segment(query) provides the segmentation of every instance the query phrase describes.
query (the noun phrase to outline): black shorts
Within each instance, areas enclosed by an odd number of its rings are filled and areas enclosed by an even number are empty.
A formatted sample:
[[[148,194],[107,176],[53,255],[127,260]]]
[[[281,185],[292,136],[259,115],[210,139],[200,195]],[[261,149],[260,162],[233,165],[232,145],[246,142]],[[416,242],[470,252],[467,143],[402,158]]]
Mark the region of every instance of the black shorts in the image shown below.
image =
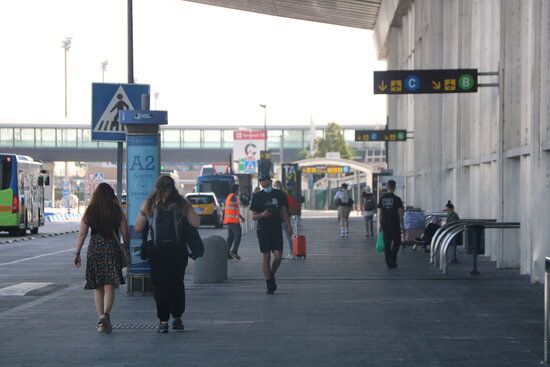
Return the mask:
[[[263,253],[274,251],[281,251],[282,253],[283,247],[283,242],[282,229],[277,231],[276,229],[272,230],[266,230],[258,227],[257,232],[257,236],[259,241],[260,251]]]

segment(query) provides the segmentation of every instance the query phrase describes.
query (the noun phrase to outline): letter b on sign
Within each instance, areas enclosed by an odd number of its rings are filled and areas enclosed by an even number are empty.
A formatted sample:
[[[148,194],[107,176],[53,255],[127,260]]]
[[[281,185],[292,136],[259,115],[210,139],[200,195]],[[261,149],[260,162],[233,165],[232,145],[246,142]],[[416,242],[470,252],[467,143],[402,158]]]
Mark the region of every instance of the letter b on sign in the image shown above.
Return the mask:
[[[473,88],[474,86],[474,78],[469,74],[464,74],[460,76],[458,82],[460,89],[467,91]]]

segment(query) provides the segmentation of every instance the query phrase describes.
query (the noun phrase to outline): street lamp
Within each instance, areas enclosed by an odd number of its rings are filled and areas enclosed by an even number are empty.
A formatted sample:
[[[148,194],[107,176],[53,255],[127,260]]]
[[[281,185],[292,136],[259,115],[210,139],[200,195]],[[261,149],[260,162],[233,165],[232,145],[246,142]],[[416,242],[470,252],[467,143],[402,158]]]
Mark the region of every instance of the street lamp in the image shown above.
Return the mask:
[[[159,97],[159,92],[157,91],[158,92],[154,92],[154,108],[156,111],[157,107],[157,101]]]
[[[264,151],[267,151],[267,121],[266,117],[267,105],[265,104],[260,104],[259,106],[264,109]]]
[[[101,62],[101,66],[100,67],[102,70],[102,82],[104,82],[105,71],[106,71],[108,63],[108,60],[105,59],[105,60]]]
[[[71,41],[72,37],[66,37],[62,42],[62,47],[64,50],[64,78],[65,98],[65,117],[67,117],[67,53],[71,46]]]

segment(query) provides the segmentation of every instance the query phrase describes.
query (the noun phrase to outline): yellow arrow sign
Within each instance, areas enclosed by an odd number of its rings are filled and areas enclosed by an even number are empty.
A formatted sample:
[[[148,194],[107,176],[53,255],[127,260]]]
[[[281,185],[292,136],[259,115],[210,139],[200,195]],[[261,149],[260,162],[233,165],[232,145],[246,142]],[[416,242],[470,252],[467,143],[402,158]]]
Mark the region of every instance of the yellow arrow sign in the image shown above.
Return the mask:
[[[432,86],[434,90],[440,90],[441,88],[441,82],[439,81],[432,81]]]
[[[383,79],[380,84],[378,86],[379,90],[383,92],[387,89],[387,85]]]

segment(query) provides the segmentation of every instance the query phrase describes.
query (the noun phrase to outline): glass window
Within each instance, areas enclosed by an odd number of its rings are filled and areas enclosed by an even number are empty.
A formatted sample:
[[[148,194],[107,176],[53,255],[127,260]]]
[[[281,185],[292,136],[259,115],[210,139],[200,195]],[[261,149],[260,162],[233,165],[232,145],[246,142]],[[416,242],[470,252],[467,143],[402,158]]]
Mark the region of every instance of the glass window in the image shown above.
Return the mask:
[[[10,156],[7,157],[5,155],[0,162],[0,185],[1,185],[0,189],[4,190],[10,188],[11,183],[12,171],[12,159],[14,159]]]
[[[97,148],[97,142],[91,140],[91,130],[89,129],[79,129],[77,130],[78,140],[78,145],[79,147],[90,148]]]
[[[13,128],[1,128],[0,131],[0,144],[3,146],[13,146]]]
[[[167,130],[162,130],[162,139],[161,146],[164,148],[180,148],[180,130],[178,129],[165,129]]]
[[[76,147],[77,137],[76,129],[57,129],[58,145],[58,146],[67,147]]]
[[[379,156],[381,151],[379,149],[375,149],[377,150],[374,150],[374,154],[375,156]]]
[[[268,144],[268,149],[279,149],[280,147],[281,137],[282,131],[280,130],[268,130],[267,142]],[[262,144],[261,150],[263,150],[263,146]]]
[[[205,204],[210,204],[214,203],[214,197],[210,195],[190,195],[186,197],[191,203],[192,204],[198,205]]]
[[[15,129],[15,146],[26,147],[33,147],[34,145],[34,129],[32,128],[22,128],[18,129]]]
[[[184,130],[184,136],[183,147],[188,148],[200,148],[201,144],[201,131],[199,130]]]
[[[36,142],[37,146],[42,147],[55,147],[56,145],[55,129],[48,129],[45,128],[41,129],[37,129],[36,132]]]
[[[284,130],[284,147],[287,148],[302,148],[302,131],[301,129],[299,130]]]
[[[203,133],[204,138],[204,142],[203,147],[208,148],[220,148],[221,146],[221,131],[219,130],[204,130]]]
[[[111,142],[103,141],[99,141],[98,144],[99,147],[109,148],[112,149],[117,148],[117,142]]]
[[[235,131],[231,130],[224,130],[223,133],[223,147],[226,148],[232,148],[233,146],[233,139],[234,137],[233,132]]]

